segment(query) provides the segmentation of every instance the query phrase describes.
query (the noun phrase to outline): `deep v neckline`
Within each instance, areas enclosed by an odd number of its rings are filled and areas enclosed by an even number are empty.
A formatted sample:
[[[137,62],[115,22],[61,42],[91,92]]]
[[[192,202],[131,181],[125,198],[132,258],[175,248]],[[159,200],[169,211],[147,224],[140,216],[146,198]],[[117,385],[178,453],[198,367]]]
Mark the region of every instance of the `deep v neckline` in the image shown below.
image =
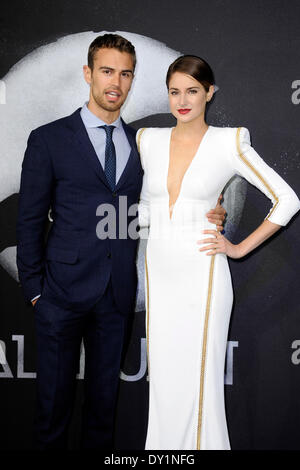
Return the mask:
[[[170,165],[171,156],[170,155],[172,134],[174,127],[170,127],[170,133],[168,139],[168,151],[167,168],[166,185],[166,189],[168,196],[168,211],[169,221],[172,221],[174,211],[176,204],[180,197],[181,196],[182,188],[186,174],[188,173],[193,163],[200,151],[202,144],[206,137],[211,126],[209,125],[202,138],[193,157],[190,162],[186,170],[183,175],[181,182],[180,187],[177,198],[172,206],[173,207],[171,215],[170,214],[170,194],[168,188],[168,181]]]

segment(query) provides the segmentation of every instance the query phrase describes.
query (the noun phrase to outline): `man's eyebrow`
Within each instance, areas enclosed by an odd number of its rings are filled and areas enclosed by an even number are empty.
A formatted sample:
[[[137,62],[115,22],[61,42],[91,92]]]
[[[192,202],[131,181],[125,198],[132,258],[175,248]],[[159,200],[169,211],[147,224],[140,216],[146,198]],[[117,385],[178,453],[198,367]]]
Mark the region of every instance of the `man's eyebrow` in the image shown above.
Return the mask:
[[[115,69],[111,67],[107,66],[101,66],[100,65],[99,70],[109,70],[114,71]],[[122,70],[121,73],[125,73],[124,72],[133,74],[133,70],[129,69],[124,69],[126,70]]]

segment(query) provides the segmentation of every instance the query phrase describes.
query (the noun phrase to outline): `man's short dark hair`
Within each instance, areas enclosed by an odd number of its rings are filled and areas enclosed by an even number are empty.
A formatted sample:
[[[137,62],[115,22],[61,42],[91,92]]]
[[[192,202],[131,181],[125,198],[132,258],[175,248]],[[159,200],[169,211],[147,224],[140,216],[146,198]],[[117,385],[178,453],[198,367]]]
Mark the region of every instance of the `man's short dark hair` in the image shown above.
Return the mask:
[[[94,61],[94,57],[97,51],[102,48],[111,48],[116,49],[121,52],[129,53],[132,57],[133,63],[133,71],[135,68],[136,62],[136,58],[135,49],[131,42],[119,35],[115,34],[104,34],[104,35],[96,37],[89,47],[88,54],[88,65],[91,70],[93,70]]]

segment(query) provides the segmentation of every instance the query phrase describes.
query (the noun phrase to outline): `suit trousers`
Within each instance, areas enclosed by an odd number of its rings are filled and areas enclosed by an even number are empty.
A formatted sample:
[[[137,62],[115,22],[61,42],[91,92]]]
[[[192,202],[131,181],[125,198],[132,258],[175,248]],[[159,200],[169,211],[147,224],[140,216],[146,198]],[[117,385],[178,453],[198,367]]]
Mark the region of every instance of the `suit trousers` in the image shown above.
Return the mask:
[[[114,300],[111,281],[109,281],[105,293],[92,309],[88,311],[76,312],[57,306],[53,301],[42,295],[34,307],[35,315],[37,346],[37,393],[36,436],[37,448],[41,450],[52,449],[66,449],[68,427],[72,413],[76,386],[76,376],[78,372],[79,364],[81,343],[84,342],[85,356],[84,400],[82,426],[82,444],[85,449],[111,449],[113,445],[113,430],[121,360],[127,321],[127,317],[119,311]]]

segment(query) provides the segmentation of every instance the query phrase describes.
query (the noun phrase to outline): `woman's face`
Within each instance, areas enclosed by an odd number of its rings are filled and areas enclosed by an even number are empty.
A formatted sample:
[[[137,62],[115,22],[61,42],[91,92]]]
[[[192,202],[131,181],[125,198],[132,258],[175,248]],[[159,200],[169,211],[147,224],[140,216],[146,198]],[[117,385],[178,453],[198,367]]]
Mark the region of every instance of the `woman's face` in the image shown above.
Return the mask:
[[[169,83],[169,92],[168,90],[170,108],[171,112],[177,120],[186,123],[198,118],[199,117],[204,115],[206,104],[212,97],[214,89],[213,85],[211,85],[208,92],[204,89],[203,85],[191,76],[181,72],[175,72],[171,77]]]

